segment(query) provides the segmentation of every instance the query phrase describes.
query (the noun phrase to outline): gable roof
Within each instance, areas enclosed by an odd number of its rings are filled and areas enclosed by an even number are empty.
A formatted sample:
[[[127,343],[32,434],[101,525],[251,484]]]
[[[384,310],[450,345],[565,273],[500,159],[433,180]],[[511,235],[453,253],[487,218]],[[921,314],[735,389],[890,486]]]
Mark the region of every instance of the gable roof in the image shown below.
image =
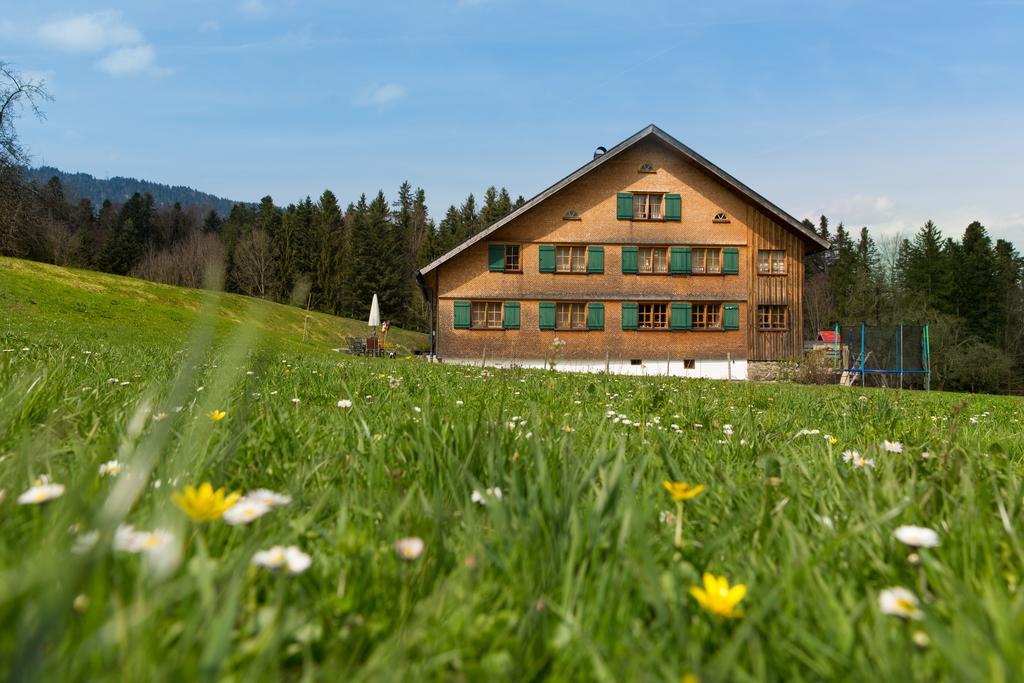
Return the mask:
[[[809,242],[808,254],[828,249],[830,244],[794,217],[766,199],[755,191],[655,125],[651,124],[555,183],[532,198],[516,210],[455,247],[420,270],[420,274],[428,273],[476,243],[484,239],[505,225],[570,184],[630,147],[649,137],[659,139],[702,168],[757,206],[783,225],[792,230]]]

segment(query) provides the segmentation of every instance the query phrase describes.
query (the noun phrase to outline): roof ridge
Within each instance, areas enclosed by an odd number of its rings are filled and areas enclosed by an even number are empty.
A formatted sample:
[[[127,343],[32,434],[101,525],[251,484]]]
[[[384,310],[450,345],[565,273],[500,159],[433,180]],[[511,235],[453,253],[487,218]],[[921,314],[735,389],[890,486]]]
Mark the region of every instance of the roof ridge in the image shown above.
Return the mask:
[[[773,215],[783,223],[823,249],[827,249],[830,244],[797,219],[656,125],[651,123],[585,164],[534,196],[517,209],[464,241],[419,270],[421,275],[429,272],[491,234],[579,178],[593,170],[614,156],[650,135],[655,135],[726,184]]]

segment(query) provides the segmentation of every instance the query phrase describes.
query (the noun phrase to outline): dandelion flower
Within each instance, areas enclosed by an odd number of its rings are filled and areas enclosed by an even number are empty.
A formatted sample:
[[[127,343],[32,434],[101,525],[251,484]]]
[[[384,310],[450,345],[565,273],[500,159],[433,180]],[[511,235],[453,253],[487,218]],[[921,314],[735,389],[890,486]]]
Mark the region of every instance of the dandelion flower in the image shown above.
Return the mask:
[[[243,498],[223,512],[223,518],[226,523],[230,525],[238,525],[249,524],[270,511],[270,506],[259,501]]]
[[[228,494],[223,487],[215,491],[209,482],[205,482],[197,489],[191,486],[185,487],[184,492],[173,492],[172,499],[176,505],[194,521],[199,522],[213,521],[218,519],[237,502],[241,495],[238,491]]]
[[[208,413],[208,417],[213,421],[219,421],[223,419],[226,415],[226,411],[217,410],[215,409]]]
[[[43,483],[31,487],[23,493],[17,498],[17,502],[21,505],[31,504],[36,505],[44,503],[62,496],[65,490],[64,485]]]
[[[285,568],[288,574],[299,574],[305,571],[311,564],[311,557],[296,546],[274,546],[269,549],[257,552],[253,555],[252,564],[273,570]]]
[[[743,612],[735,608],[746,594],[746,585],[738,584],[730,587],[726,576],[716,577],[712,573],[705,572],[703,576],[704,587],[694,586],[690,588],[690,593],[703,608],[716,615],[726,618],[733,618],[742,616]]]
[[[563,427],[562,431],[566,433],[571,433],[575,431],[571,426],[567,425]]]
[[[115,459],[99,465],[99,474],[105,476],[116,476],[122,471],[122,464]]]
[[[897,527],[892,534],[900,541],[906,545],[919,548],[929,548],[939,546],[939,537],[937,532],[929,528],[910,525]]]
[[[921,619],[923,614],[919,607],[918,599],[912,592],[905,588],[899,587],[893,587],[881,591],[878,598],[879,609],[884,613],[906,619]]]
[[[663,483],[663,487],[668,491],[674,502],[680,502],[694,498],[702,493],[706,486],[702,484],[692,485],[686,482],[674,482],[666,480]]]
[[[418,537],[407,537],[398,540],[395,544],[395,550],[398,556],[403,560],[412,561],[418,559],[424,551],[425,547],[424,541]]]
[[[885,440],[883,442],[883,447],[885,451],[895,453],[903,453],[903,443]]]

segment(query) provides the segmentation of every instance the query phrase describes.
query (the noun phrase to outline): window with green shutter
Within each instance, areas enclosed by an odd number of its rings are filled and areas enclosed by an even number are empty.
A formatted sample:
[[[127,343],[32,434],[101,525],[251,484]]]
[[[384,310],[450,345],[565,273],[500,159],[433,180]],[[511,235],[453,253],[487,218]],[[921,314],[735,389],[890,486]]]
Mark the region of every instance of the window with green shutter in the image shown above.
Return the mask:
[[[691,271],[691,247],[672,247],[670,251],[670,273],[675,274],[689,274]]]
[[[469,328],[471,324],[471,316],[470,311],[471,305],[469,301],[454,301],[454,327],[458,329]]]
[[[519,329],[520,325],[520,302],[504,302],[503,319],[503,325],[504,329]]]
[[[636,330],[638,323],[638,303],[622,303],[621,308],[621,314],[622,330]]]
[[[724,312],[723,319],[723,328],[727,330],[735,330],[739,329],[739,309],[738,304],[725,304],[723,307]]]
[[[691,329],[692,323],[692,313],[691,304],[687,302],[675,302],[671,304],[670,323],[670,329],[675,330],[686,330]]]
[[[539,302],[538,307],[538,314],[539,328],[542,330],[551,330],[555,329],[555,302]]]
[[[617,212],[616,217],[620,220],[631,220],[633,216],[633,198],[632,193],[624,192],[619,192],[617,195]]]
[[[638,247],[634,246],[623,246],[621,251],[622,273],[626,274],[638,272]]]
[[[723,251],[723,273],[728,274],[738,274],[739,267],[739,256],[737,248],[725,248]]]
[[[604,273],[604,246],[588,246],[587,266],[586,269],[588,273]]]
[[[604,330],[604,303],[589,303],[587,309],[587,329],[592,330]]]
[[[681,221],[681,196],[678,194],[665,194],[665,220],[677,221]]]
[[[505,244],[490,244],[488,247],[489,272],[504,272],[505,268]]]
[[[539,266],[539,272],[555,272],[555,245],[540,245],[538,262]]]

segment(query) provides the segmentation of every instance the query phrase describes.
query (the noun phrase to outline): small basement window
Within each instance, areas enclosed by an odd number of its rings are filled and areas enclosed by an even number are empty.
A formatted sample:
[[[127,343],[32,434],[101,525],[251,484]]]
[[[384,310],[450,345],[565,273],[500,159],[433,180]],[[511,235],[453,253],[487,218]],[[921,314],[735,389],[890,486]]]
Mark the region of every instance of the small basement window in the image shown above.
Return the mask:
[[[630,365],[633,366],[638,366],[642,365],[642,360],[640,359],[631,359],[630,361]]]
[[[683,369],[695,369],[695,359],[683,359]]]

